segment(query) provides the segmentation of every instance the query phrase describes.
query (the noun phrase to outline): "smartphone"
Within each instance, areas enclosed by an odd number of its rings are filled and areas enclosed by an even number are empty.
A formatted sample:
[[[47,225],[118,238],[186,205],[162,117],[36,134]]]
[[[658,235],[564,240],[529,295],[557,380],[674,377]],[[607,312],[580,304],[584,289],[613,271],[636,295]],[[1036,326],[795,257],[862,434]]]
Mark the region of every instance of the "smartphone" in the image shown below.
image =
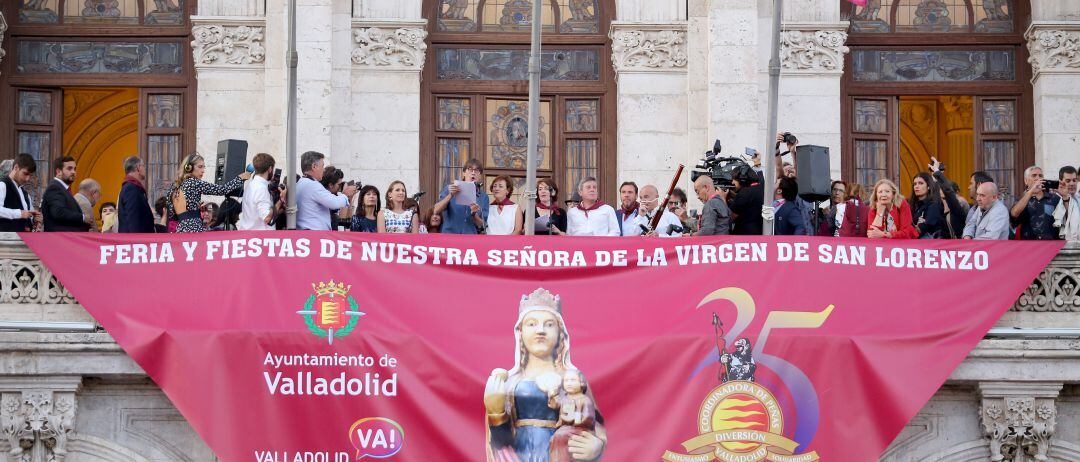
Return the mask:
[[[745,149],[745,153],[747,156],[754,157],[757,155],[757,150],[751,147],[746,147]]]
[[[282,170],[280,169],[275,169],[275,171],[270,183],[275,184],[276,184],[280,183]]]
[[[1045,180],[1043,184],[1044,191],[1045,190],[1055,190],[1060,188],[1060,181],[1056,180]]]

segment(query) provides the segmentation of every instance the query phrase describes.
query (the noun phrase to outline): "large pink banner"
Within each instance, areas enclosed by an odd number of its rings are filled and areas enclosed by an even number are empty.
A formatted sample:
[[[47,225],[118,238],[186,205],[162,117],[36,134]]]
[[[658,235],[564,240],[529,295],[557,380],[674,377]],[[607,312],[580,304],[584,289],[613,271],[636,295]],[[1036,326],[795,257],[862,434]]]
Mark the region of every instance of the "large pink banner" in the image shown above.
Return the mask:
[[[378,457],[406,461],[779,461],[874,461],[1059,249],[1061,242],[876,241],[817,238],[709,238],[693,239],[413,236],[304,232],[157,235],[24,234],[22,238],[167,395],[223,461],[340,462]]]

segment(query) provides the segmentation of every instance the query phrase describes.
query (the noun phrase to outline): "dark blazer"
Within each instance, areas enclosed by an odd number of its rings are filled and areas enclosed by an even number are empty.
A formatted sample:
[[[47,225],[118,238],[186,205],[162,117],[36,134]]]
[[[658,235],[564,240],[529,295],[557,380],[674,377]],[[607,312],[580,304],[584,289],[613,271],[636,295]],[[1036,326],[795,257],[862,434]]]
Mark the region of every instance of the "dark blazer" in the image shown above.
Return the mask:
[[[787,201],[775,212],[775,235],[805,235],[806,225],[801,211],[795,201]]]
[[[118,233],[155,233],[153,212],[149,205],[145,190],[133,180],[126,180],[122,186],[118,202]]]
[[[41,210],[43,218],[44,231],[49,232],[85,232],[90,229],[90,225],[84,221],[81,209],[73,195],[55,178],[50,180],[44,193]]]

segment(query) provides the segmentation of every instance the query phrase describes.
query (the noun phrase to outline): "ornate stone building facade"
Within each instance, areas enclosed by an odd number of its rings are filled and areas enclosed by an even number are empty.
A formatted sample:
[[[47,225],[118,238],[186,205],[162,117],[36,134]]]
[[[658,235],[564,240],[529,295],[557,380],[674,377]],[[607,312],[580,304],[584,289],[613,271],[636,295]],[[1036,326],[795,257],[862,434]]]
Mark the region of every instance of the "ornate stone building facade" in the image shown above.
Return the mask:
[[[1075,146],[1080,140],[1080,4],[1057,0],[969,1],[871,0],[864,10],[837,0],[786,0],[782,38],[779,127],[796,132],[803,142],[830,147],[832,177],[861,181],[860,175],[903,177],[904,161],[951,146],[971,148],[969,158],[950,161],[950,173],[989,167],[1016,183],[1026,162],[1053,170],[1076,159]],[[551,58],[545,58],[547,172],[565,186],[584,175],[598,175],[609,200],[622,180],[666,185],[677,163],[692,165],[715,138],[734,154],[764,141],[770,34],[769,0],[607,0],[595,2],[555,2],[544,21]],[[524,99],[525,87],[508,67],[528,45],[520,36],[521,17],[486,16],[480,1],[387,0],[299,0],[298,149],[323,151],[351,177],[380,187],[401,178],[411,190],[435,190],[466,156],[482,157],[490,169],[515,175],[516,138],[507,134],[514,117],[493,117]],[[215,458],[161,393],[20,242],[0,240],[0,455],[12,461],[209,461]],[[1070,247],[1057,257],[884,454],[885,461],[1080,460],[1080,256],[1080,248]],[[58,140],[66,131],[7,113],[22,105],[21,92],[54,94],[125,83],[140,86],[139,107],[160,91],[183,96],[186,123],[138,129],[152,154],[154,137],[184,137],[182,147],[212,154],[220,138],[248,139],[251,152],[284,153],[286,119],[285,2],[281,0],[172,0],[190,12],[184,58],[197,80],[170,77],[106,80],[100,76],[40,76],[19,45],[50,35],[33,20],[50,21],[61,2],[27,2],[41,8],[21,12],[11,5],[0,7],[0,130],[15,141],[51,132]],[[918,8],[946,8],[950,23],[932,22]],[[0,145],[0,156],[41,145]],[[176,150],[158,162],[165,173],[180,153]],[[937,129],[916,133],[938,117]],[[149,15],[139,24],[152,32]],[[168,7],[153,20],[169,19]],[[62,333],[47,330],[68,322]]]

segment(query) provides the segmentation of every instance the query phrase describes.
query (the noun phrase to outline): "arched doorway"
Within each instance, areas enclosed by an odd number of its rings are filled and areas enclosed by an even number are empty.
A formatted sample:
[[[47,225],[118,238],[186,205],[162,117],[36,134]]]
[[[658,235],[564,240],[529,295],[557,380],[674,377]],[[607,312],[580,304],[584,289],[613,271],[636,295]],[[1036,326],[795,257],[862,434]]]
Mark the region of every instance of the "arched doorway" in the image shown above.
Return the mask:
[[[1029,17],[1030,6],[1027,0],[870,0],[865,7],[845,4],[845,17],[852,23],[848,43],[851,48],[842,85],[842,121],[844,140],[844,177],[868,186],[881,177],[896,180],[905,194],[909,194],[912,175],[925,169],[931,155],[945,162],[948,176],[963,187],[974,170],[985,170],[1006,190],[1004,197],[1015,196],[1023,169],[1034,161],[1034,125],[1030,79],[1022,18]]]
[[[528,102],[527,67],[529,52],[532,1],[523,0],[425,0],[425,15],[429,20],[428,53],[422,81],[421,123],[421,183],[426,191],[438,191],[458,176],[466,159],[476,158],[484,164],[486,179],[508,174],[518,185],[515,194],[524,189]],[[600,178],[602,192],[614,182],[616,154],[615,145],[615,77],[610,61],[610,46],[606,31],[614,14],[614,2],[607,0],[545,0],[542,21],[543,28],[541,120],[538,177],[555,178],[565,199],[579,181],[591,175]]]

